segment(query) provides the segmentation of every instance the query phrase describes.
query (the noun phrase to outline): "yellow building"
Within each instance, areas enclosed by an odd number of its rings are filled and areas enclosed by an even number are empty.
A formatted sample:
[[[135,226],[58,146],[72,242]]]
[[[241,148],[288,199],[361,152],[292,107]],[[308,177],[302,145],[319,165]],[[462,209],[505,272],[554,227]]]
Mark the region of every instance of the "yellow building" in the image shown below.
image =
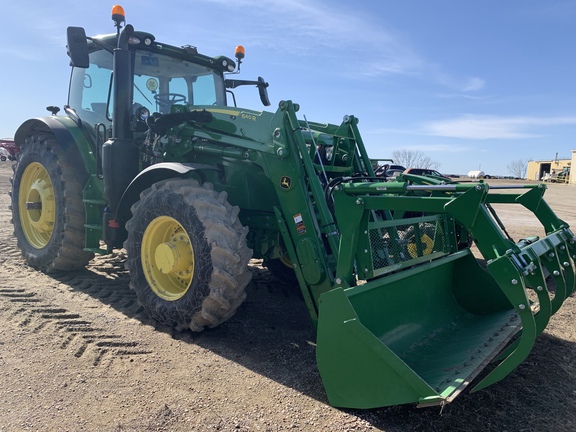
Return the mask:
[[[528,163],[527,174],[527,180],[544,180],[553,174],[557,174],[563,171],[569,170],[572,165],[576,166],[576,150],[572,150],[572,155],[571,159],[565,159],[543,160],[531,161]],[[569,175],[566,182],[572,184],[576,184],[576,175]]]

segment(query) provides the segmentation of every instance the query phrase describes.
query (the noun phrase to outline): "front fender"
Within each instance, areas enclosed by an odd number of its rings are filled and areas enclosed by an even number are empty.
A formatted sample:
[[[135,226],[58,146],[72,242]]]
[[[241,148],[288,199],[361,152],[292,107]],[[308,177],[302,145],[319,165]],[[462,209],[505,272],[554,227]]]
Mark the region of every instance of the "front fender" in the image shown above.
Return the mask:
[[[210,165],[187,163],[163,162],[149,166],[138,174],[129,185],[124,192],[120,200],[116,214],[116,220],[122,227],[131,217],[130,207],[139,199],[140,193],[154,184],[159,181],[171,178],[184,177],[191,172],[199,172],[202,182],[204,178],[202,171],[209,170],[219,170],[215,167]]]

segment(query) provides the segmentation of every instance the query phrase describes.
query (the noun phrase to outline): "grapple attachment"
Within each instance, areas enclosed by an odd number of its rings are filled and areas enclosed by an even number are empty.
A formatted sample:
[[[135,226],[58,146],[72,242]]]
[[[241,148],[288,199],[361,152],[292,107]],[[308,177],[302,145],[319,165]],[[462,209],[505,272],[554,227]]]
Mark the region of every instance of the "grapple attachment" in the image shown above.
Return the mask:
[[[342,185],[334,193],[334,206],[341,236],[335,288],[321,295],[319,301],[317,361],[330,403],[341,407],[368,408],[415,402],[421,406],[444,404],[451,401],[493,360],[500,362],[475,386],[476,391],[501,380],[525,359],[532,349],[536,336],[544,330],[551,316],[574,290],[574,237],[567,224],[558,219],[543,199],[544,185],[523,186],[521,193],[490,193],[488,184],[411,185],[399,183],[353,183]],[[534,213],[545,229],[546,237],[526,239],[516,243],[504,235],[501,222],[492,208],[493,203],[522,205]],[[469,237],[474,240],[487,265],[481,266],[468,246]],[[548,291],[546,283],[550,277],[555,284],[555,293]],[[391,213],[410,217],[379,217]]]

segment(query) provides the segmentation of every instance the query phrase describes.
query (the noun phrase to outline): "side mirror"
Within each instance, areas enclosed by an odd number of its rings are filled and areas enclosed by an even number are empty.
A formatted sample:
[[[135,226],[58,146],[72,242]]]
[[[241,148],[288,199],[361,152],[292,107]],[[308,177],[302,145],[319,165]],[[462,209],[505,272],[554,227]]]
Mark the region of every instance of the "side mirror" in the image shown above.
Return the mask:
[[[67,27],[67,53],[70,58],[70,65],[74,67],[83,68],[89,68],[89,62],[88,47],[85,30],[81,27]]]
[[[262,77],[258,77],[257,87],[258,87],[259,94],[261,101],[262,102],[264,106],[270,106],[271,104],[268,95],[267,88],[269,85]]]
[[[240,86],[251,85],[257,85],[261,101],[264,106],[270,106],[270,103],[268,95],[267,88],[269,85],[262,77],[258,77],[258,81],[246,80],[237,80],[225,79],[225,85],[227,89],[230,88],[234,89]]]

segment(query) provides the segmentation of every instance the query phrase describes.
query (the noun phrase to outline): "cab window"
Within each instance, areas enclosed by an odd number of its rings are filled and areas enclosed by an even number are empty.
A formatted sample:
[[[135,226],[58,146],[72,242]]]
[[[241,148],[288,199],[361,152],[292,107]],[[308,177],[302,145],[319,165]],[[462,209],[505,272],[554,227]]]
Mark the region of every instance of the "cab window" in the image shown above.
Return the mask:
[[[73,69],[70,86],[68,105],[73,108],[82,121],[92,126],[101,123],[110,126],[111,122],[110,120],[112,113],[107,111],[107,103],[112,74],[112,54],[105,51],[98,51],[90,54],[90,65],[88,69],[76,68]],[[109,110],[114,104],[110,103]]]

